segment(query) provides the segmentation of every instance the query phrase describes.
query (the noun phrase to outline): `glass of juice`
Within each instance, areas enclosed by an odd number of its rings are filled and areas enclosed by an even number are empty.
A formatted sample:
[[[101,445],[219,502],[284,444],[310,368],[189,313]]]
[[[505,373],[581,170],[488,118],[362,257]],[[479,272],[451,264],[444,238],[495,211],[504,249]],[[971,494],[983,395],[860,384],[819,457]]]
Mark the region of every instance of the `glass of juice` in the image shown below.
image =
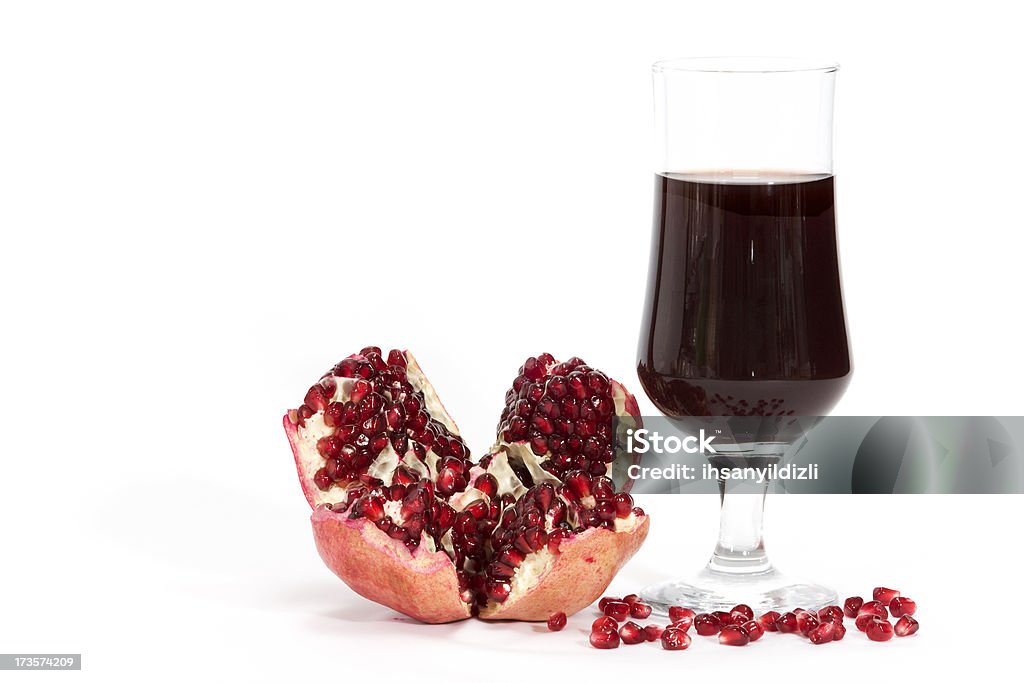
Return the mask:
[[[832,160],[832,120],[836,65],[797,59],[769,58],[691,58],[654,64],[657,147],[653,236],[637,368],[642,387],[658,409],[683,424],[705,416],[727,417],[736,428],[710,463],[717,466],[761,466],[779,461],[792,442],[792,431],[785,428],[786,417],[827,415],[845,391],[852,371],[839,269]],[[719,540],[708,565],[694,577],[669,580],[646,589],[644,597],[662,610],[675,603],[703,611],[724,610],[743,602],[757,611],[820,607],[836,600],[834,590],[780,573],[765,554],[761,528],[765,494],[770,482],[752,487],[721,480],[722,501]]]

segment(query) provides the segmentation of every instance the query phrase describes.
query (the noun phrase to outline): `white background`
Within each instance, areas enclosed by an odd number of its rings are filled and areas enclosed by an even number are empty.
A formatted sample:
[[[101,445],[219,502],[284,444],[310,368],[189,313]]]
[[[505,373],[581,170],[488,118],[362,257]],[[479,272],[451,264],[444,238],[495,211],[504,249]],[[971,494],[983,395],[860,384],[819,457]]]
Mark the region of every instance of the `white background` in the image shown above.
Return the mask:
[[[431,3],[179,2],[6,2],[0,12],[0,279],[3,295],[0,652],[84,652],[83,677],[92,680],[199,677],[291,680],[388,676],[416,663],[424,680],[463,678],[453,667],[527,672],[546,680],[613,675],[638,679],[701,671],[729,676],[849,678],[1009,667],[1016,648],[1021,546],[1005,540],[1023,510],[1020,496],[772,498],[767,541],[780,565],[835,584],[844,595],[891,583],[919,600],[922,631],[916,638],[875,645],[852,629],[845,642],[822,648],[776,634],[740,651],[699,639],[687,653],[665,653],[653,645],[598,653],[583,645],[589,610],[558,635],[528,624],[421,626],[360,599],[328,573],[316,555],[279,417],[333,362],[369,343],[414,349],[478,455],[489,443],[506,388],[524,357],[544,351],[582,357],[635,387],[634,359],[645,280],[652,196],[650,62],[681,55],[760,54],[820,56],[839,60],[836,149],[842,262],[856,373],[838,414],[1020,414],[1021,160],[1019,23],[996,3],[657,2]],[[643,500],[655,517],[649,543],[612,585],[620,593],[699,566],[714,541],[716,502],[711,496]]]

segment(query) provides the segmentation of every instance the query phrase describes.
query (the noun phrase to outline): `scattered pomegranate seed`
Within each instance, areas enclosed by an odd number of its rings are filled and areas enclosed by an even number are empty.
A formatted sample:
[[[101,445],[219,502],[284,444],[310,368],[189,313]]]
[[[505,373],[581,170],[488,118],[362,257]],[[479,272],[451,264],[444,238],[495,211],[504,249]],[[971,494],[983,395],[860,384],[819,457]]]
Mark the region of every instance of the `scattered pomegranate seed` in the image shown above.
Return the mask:
[[[618,625],[615,620],[607,616],[603,616],[596,619],[592,624],[592,631],[603,631],[610,630],[617,631]]]
[[[630,605],[630,615],[635,618],[642,619],[648,618],[652,612],[652,608],[651,606],[641,602],[635,602]]]
[[[621,601],[631,605],[639,601],[640,599],[638,595],[634,594],[629,594],[622,598]]]
[[[591,632],[589,640],[593,648],[600,649],[611,649],[618,648],[620,643],[620,638],[619,633],[615,630],[596,630]]]
[[[759,640],[764,634],[764,630],[758,621],[752,619],[741,625],[747,633],[751,642]]]
[[[845,637],[846,633],[846,629],[844,625],[840,622],[834,622],[834,630],[833,641],[840,641]]]
[[[834,639],[835,625],[831,622],[824,622],[819,624],[809,631],[808,637],[811,642],[816,645],[830,642]]]
[[[748,606],[744,604],[739,604],[730,609],[730,615],[732,619],[732,623],[737,623],[739,617],[739,624],[747,622],[754,618],[753,610]]]
[[[893,636],[894,630],[892,625],[887,620],[876,619],[867,624],[866,631],[868,638],[873,641],[882,642],[890,640]]]
[[[688,631],[693,623],[693,617],[687,616],[682,616],[681,618],[671,623],[671,627],[682,629],[680,630]]]
[[[646,641],[646,635],[642,627],[634,622],[630,621],[624,624],[619,631],[621,641],[626,644],[637,644]]]
[[[598,604],[599,611],[603,612],[608,603],[622,601],[618,598],[609,596],[606,596],[601,598]]]
[[[670,606],[668,612],[669,621],[674,622],[679,621],[684,617],[688,617],[692,620],[696,615],[695,611],[691,609],[679,606]]]
[[[660,639],[665,629],[662,627],[655,625],[648,625],[644,627],[644,631],[647,641],[650,642]]]
[[[817,627],[820,623],[815,614],[811,612],[806,611],[796,614],[796,617],[798,629],[801,635],[807,636],[811,630]]]
[[[605,615],[610,617],[619,622],[624,622],[630,615],[630,605],[621,601],[613,601],[606,604],[604,611]]]
[[[820,622],[825,622],[842,623],[844,616],[844,610],[836,605],[831,605],[819,610],[818,615],[817,615]]]
[[[912,616],[916,611],[916,603],[912,599],[904,597],[894,597],[889,604],[889,609],[893,617]]]
[[[704,636],[714,635],[720,632],[722,628],[721,620],[713,614],[704,613],[696,615],[693,620],[694,631],[698,634]]]
[[[691,645],[691,638],[686,632],[676,628],[670,627],[665,629],[661,636],[662,647],[667,650],[685,650]]]
[[[873,600],[877,601],[886,606],[889,604],[892,599],[900,596],[900,592],[896,590],[883,587],[875,587],[872,592]]]
[[[781,633],[793,633],[798,632],[799,629],[796,614],[792,612],[788,612],[781,615],[776,622],[777,631]]]
[[[845,600],[843,610],[846,617],[852,618],[856,618],[860,608],[864,603],[864,599],[858,596],[850,597]]]
[[[894,627],[895,635],[899,637],[911,636],[919,630],[919,622],[910,615],[903,615],[896,623]]]
[[[731,613],[723,611],[715,611],[710,613],[717,618],[722,626],[728,625],[732,624],[732,617]]]
[[[749,635],[743,627],[731,624],[724,627],[719,634],[719,640],[720,644],[732,646],[742,646],[747,645],[750,641]]]
[[[887,619],[889,615],[885,606],[879,601],[871,601],[863,604],[858,612],[858,615],[866,613],[873,614],[883,619]]]
[[[774,632],[778,631],[776,622],[781,615],[775,611],[770,611],[765,613],[758,618],[758,621],[764,631],[769,631]]]
[[[547,626],[550,631],[560,631],[567,625],[567,618],[564,612],[557,612],[548,617]]]
[[[856,617],[855,624],[856,628],[860,631],[865,632],[869,623],[870,623],[881,618],[877,615],[870,612],[860,614]]]

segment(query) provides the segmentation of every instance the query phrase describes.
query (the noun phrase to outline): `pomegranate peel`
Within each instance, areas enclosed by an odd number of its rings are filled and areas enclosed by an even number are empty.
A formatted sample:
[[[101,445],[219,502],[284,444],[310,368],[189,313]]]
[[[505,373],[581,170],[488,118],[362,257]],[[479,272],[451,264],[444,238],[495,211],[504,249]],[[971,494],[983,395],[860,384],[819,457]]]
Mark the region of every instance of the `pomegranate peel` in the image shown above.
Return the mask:
[[[471,605],[461,600],[459,581],[453,564],[444,552],[431,550],[425,544],[411,550],[401,541],[388,536],[367,519],[348,519],[346,514],[336,513],[324,506],[313,511],[311,519],[317,550],[328,568],[357,593],[368,599],[427,623],[446,623],[471,617]]]

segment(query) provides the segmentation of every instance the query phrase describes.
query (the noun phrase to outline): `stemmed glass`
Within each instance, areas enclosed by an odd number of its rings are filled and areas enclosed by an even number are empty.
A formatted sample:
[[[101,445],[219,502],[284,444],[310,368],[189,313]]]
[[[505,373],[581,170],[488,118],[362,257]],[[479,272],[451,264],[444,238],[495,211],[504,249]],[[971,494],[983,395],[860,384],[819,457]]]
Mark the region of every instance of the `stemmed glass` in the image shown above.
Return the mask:
[[[638,374],[644,389],[659,410],[692,430],[707,416],[725,416],[715,424],[725,426],[711,465],[764,465],[780,461],[797,433],[795,416],[820,416],[831,410],[846,388],[852,372],[841,288],[835,222],[832,156],[832,115],[836,65],[780,58],[691,58],[654,64],[655,118],[660,152],[656,174],[654,226],[643,327],[639,345]],[[833,589],[784,575],[775,569],[765,552],[761,529],[767,482],[754,486],[722,479],[720,537],[708,565],[696,577],[666,581],[646,589],[642,596],[658,609],[679,603],[702,611],[723,610],[742,602],[759,611],[797,607],[816,608],[836,600]]]

